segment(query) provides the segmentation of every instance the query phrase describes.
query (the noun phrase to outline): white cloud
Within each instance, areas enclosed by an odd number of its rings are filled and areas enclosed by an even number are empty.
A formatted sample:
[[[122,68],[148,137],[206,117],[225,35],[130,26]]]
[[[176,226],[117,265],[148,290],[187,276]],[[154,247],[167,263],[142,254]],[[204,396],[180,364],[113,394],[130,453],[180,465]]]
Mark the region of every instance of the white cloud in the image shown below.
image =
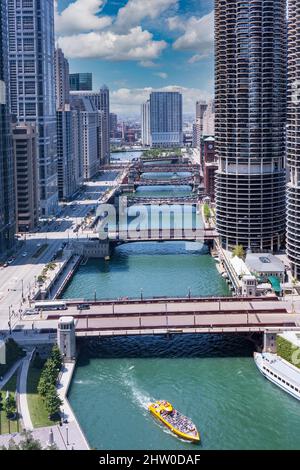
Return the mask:
[[[158,73],[154,73],[154,75],[159,77],[163,79],[167,79],[168,78],[168,74],[164,72],[156,72]]]
[[[154,19],[158,17],[170,7],[178,4],[178,0],[128,0],[127,4],[118,11],[116,22],[116,27],[127,29],[135,25],[139,25],[142,20],[146,18]]]
[[[76,33],[88,32],[92,30],[101,30],[106,27],[111,25],[112,19],[107,16],[98,16],[106,2],[103,0],[76,0],[69,4],[63,11],[59,13],[58,10],[57,0],[55,0],[55,22],[56,32],[61,35],[68,35]]]
[[[184,21],[181,17],[173,17],[168,19],[168,24],[170,31],[179,30],[184,32],[173,44],[173,48],[177,50],[193,51],[197,53],[189,60],[189,63],[194,63],[204,58],[209,56],[213,53],[214,39],[214,11],[200,18],[192,17]]]
[[[151,91],[180,91],[183,95],[183,104],[185,113],[194,113],[196,101],[200,99],[207,100],[211,98],[210,94],[206,91],[195,88],[188,88],[171,85],[156,89],[150,87],[144,88],[121,88],[111,92],[111,105],[113,112],[123,114],[121,113],[135,114],[140,112],[140,105],[148,99]]]
[[[127,34],[117,34],[112,31],[94,32],[70,36],[66,36],[59,38],[59,44],[68,58],[97,58],[114,61],[119,61],[128,60],[137,61],[152,60],[157,58],[167,45],[164,41],[154,41],[153,36],[150,32],[144,31],[139,26],[131,29]]]
[[[156,67],[157,65],[156,63],[150,60],[144,60],[140,62],[139,65],[145,68],[149,68]]]

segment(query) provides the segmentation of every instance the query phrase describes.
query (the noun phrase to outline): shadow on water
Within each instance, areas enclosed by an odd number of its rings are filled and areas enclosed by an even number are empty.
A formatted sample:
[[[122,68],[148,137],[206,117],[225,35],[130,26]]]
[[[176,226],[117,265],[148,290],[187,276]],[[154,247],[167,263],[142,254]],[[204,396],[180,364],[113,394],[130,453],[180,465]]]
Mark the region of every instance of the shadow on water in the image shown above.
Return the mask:
[[[248,339],[245,335],[237,334],[201,334],[197,335],[193,335],[153,336],[113,337],[97,339],[85,339],[80,341],[80,354],[78,365],[80,367],[86,366],[91,359],[99,358],[104,359],[118,359],[138,358],[142,359],[161,358],[214,358],[237,357],[252,357],[255,348],[254,343]]]

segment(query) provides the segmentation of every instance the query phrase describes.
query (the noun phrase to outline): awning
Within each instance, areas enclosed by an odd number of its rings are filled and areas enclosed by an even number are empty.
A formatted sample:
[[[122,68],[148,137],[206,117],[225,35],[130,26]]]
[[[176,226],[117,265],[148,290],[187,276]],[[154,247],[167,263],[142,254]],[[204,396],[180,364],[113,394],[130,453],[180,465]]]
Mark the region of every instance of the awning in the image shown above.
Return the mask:
[[[280,294],[282,291],[281,284],[279,278],[275,276],[270,276],[268,279],[271,284],[273,289],[275,292]]]

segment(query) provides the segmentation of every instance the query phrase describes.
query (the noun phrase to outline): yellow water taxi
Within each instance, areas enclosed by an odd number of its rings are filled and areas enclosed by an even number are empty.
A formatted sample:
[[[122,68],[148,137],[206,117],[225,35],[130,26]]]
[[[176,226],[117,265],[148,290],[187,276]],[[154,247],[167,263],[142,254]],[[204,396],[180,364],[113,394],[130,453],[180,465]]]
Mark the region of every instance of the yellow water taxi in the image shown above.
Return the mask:
[[[184,416],[179,412],[168,402],[162,400],[148,405],[148,408],[151,414],[153,415],[176,435],[181,438],[192,442],[196,443],[200,442],[200,436],[198,431],[196,427],[190,419]]]

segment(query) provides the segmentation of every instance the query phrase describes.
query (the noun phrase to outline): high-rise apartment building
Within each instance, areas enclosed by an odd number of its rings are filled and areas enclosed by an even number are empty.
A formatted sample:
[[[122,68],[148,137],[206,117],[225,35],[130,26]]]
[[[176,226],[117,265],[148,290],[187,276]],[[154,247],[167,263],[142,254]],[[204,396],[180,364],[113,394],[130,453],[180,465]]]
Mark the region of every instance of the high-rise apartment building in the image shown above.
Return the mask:
[[[55,80],[56,86],[56,110],[65,110],[70,103],[70,96],[69,73],[69,64],[62,51],[59,47],[55,51],[55,76],[56,82]]]
[[[289,167],[290,177],[287,193],[287,252],[292,268],[293,275],[298,279],[300,278],[300,126],[300,64],[299,59],[300,37],[300,0],[289,0],[289,39],[288,62],[288,105],[287,128],[287,159]]]
[[[202,130],[203,136],[214,136],[215,134],[215,104],[214,100],[211,100],[208,104],[203,116],[203,126]]]
[[[6,0],[0,0],[0,256],[14,245],[15,227],[15,205],[14,182],[14,164],[10,126],[9,105],[8,70],[7,41],[7,19]]]
[[[71,93],[70,99],[71,103],[71,109],[78,112],[79,118],[78,128],[80,135],[73,139],[80,143],[81,160],[83,165],[83,178],[87,180],[93,177],[99,170],[100,163],[99,158],[99,123],[100,119],[98,110],[90,99],[83,94]]]
[[[77,137],[82,128],[78,116],[78,111],[70,109],[69,65],[61,49],[56,49],[55,54],[56,93],[57,119],[57,144],[58,166],[58,191],[59,199],[65,201],[70,199],[79,188],[82,183],[82,171],[77,171],[79,165],[82,164],[82,159],[79,145]]]
[[[182,94],[178,92],[152,92],[150,96],[150,119],[151,141],[153,147],[182,147],[183,143],[183,113]]]
[[[98,152],[99,161],[101,165],[107,165],[110,161],[110,98],[109,89],[104,85],[99,92],[71,92],[71,97],[83,97],[89,100],[94,108],[100,112],[99,121],[100,124],[99,129],[100,134],[98,138],[99,147]]]
[[[110,113],[110,136],[111,138],[115,138],[117,137],[118,129],[118,118],[117,114],[113,113]]]
[[[57,170],[56,110],[55,96],[54,47],[55,43],[54,34],[54,5],[53,0],[7,0],[8,8],[8,41],[9,59],[10,103],[11,113],[19,123],[23,122],[36,124],[38,138],[39,178],[40,189],[39,187],[41,215],[47,216],[56,212],[58,205]]]
[[[283,245],[285,233],[285,185],[286,181],[285,164],[286,72],[286,0],[216,0],[215,6],[216,64],[216,123],[215,127],[216,153],[219,164],[216,187],[216,211],[217,227],[223,248],[230,249],[239,244],[255,251],[276,251]]]
[[[74,73],[70,75],[69,81],[70,85],[70,90],[73,91],[92,91],[93,89],[93,78],[92,73]]]
[[[151,146],[151,139],[150,118],[150,100],[147,100],[146,102],[141,105],[141,135],[142,145],[145,146]]]
[[[34,230],[38,226],[39,210],[39,195],[38,172],[37,138],[35,124],[20,123],[13,125],[13,140],[15,164],[15,185],[16,205],[17,227],[19,232],[26,232]]]

